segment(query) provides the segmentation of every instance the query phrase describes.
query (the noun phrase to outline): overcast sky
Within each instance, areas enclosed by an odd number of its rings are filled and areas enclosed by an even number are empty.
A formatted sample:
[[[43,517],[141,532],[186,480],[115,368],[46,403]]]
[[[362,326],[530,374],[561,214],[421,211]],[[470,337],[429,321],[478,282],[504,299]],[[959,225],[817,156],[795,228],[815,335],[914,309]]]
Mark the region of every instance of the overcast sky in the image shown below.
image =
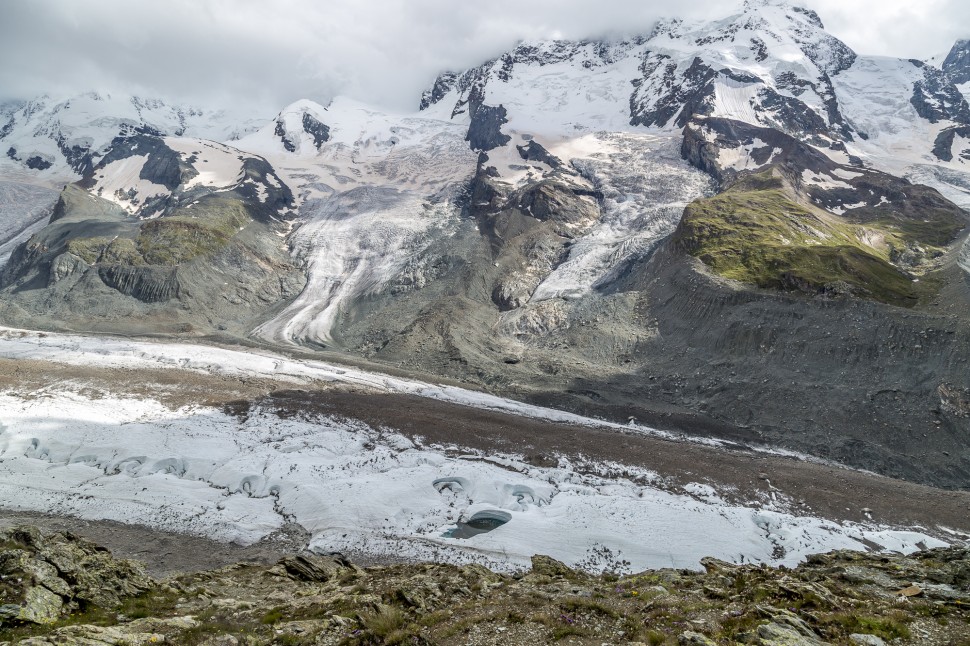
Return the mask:
[[[730,0],[513,0],[159,0],[0,0],[0,99],[27,98],[42,93],[73,93],[90,89],[166,97],[208,106],[249,104],[271,112],[301,97],[324,102],[340,93],[396,110],[415,108],[421,92],[441,70],[468,68],[504,51],[521,39],[555,37],[576,38],[646,32],[658,17],[674,12],[683,17],[719,17],[730,13]],[[828,29],[860,53],[925,58],[946,50],[957,37],[970,37],[970,4],[965,0],[804,0],[801,4],[817,9]]]

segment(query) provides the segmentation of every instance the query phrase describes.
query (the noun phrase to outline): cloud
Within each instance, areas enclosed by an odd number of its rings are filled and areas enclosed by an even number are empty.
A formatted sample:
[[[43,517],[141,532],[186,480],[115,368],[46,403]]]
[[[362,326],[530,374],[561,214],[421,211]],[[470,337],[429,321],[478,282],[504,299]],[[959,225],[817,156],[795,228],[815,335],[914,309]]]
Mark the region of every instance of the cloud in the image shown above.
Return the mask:
[[[205,105],[251,105],[270,112],[300,97],[323,101],[341,93],[393,109],[414,109],[421,92],[442,70],[466,68],[498,54],[522,39],[558,37],[573,38],[643,33],[671,9],[670,3],[621,0],[489,0],[474,3],[449,0],[274,0],[70,0],[5,0],[0,5],[0,99],[27,98],[40,93],[66,94],[94,89],[169,97]],[[808,0],[834,33],[860,52],[924,58],[946,49],[970,20],[970,7],[957,0],[925,0],[921,3],[896,0]],[[718,0],[680,0],[675,11],[681,18],[715,17],[729,12]]]
[[[809,0],[808,4],[817,10],[828,30],[862,54],[866,54],[925,59],[947,52],[957,39],[970,38],[970,4],[962,0],[922,0],[918,2],[894,0]]]

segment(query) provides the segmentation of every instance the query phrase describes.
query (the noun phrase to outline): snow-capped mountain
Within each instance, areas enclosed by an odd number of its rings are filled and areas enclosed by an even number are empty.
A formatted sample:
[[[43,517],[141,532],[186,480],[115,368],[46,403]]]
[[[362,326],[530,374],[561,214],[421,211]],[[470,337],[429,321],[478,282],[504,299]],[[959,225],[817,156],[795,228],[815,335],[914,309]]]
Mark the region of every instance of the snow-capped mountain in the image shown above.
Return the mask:
[[[709,114],[754,122],[812,136],[851,136],[835,100],[831,77],[851,66],[857,56],[850,48],[825,32],[816,13],[779,3],[749,0],[741,13],[711,23],[689,23],[678,20],[661,21],[649,35],[618,43],[556,41],[524,44],[482,66],[460,74],[444,74],[422,100],[424,108],[440,102],[451,107],[453,115],[466,114],[478,131],[485,127],[489,108],[499,111],[510,129],[541,130],[543,126],[561,131],[574,126],[582,128],[683,127],[692,114]],[[544,113],[552,120],[540,120]]]
[[[737,14],[710,22],[661,21],[649,35],[616,43],[557,41],[525,44],[465,73],[444,73],[424,95],[420,107],[443,118],[462,119],[469,124],[468,138],[474,148],[486,151],[507,144],[513,132],[557,137],[592,131],[680,130],[695,115],[722,117],[777,129],[818,147],[839,162],[863,163],[904,175],[920,164],[942,164],[961,172],[965,171],[963,138],[970,120],[970,107],[950,76],[936,67],[913,60],[860,56],[827,32],[816,12],[776,0],[748,0]]]
[[[7,175],[27,169],[56,182],[88,173],[114,138],[145,134],[160,136],[191,136],[217,141],[235,140],[257,128],[263,122],[252,115],[241,115],[222,110],[214,111],[170,104],[158,99],[91,93],[65,98],[42,96],[23,103],[10,103],[0,108],[0,145],[3,155],[2,171]]]
[[[525,43],[473,69],[441,74],[410,114],[392,114],[341,96],[324,105],[299,100],[253,128],[224,114],[192,111],[157,102],[86,95],[60,103],[45,99],[3,108],[4,167],[21,179],[83,178],[63,192],[47,229],[25,229],[3,275],[0,318],[41,325],[150,331],[164,313],[165,329],[250,335],[261,342],[343,351],[526,396],[550,397],[610,414],[667,415],[815,451],[811,435],[784,432],[818,425],[807,412],[838,400],[841,427],[871,429],[883,423],[933,424],[930,411],[964,411],[966,376],[956,368],[970,352],[970,342],[952,321],[934,319],[941,302],[970,303],[957,265],[970,203],[970,107],[957,86],[957,62],[944,69],[920,61],[860,55],[829,34],[816,12],[776,0],[750,0],[729,16],[711,21],[662,20],[650,33],[620,41],[549,41]],[[882,436],[868,452],[837,441],[831,453],[871,468],[919,469]],[[875,342],[889,335],[921,348],[905,361]],[[869,396],[875,371],[886,392],[901,392],[890,410]],[[970,472],[965,458],[954,456],[939,479],[953,481]],[[791,332],[799,325],[814,325],[810,352]],[[953,329],[937,346],[920,335],[949,326]],[[817,389],[840,369],[839,393]],[[844,368],[835,357],[877,357]],[[931,347],[936,353],[927,374],[916,374]],[[25,199],[51,198],[21,191]]]

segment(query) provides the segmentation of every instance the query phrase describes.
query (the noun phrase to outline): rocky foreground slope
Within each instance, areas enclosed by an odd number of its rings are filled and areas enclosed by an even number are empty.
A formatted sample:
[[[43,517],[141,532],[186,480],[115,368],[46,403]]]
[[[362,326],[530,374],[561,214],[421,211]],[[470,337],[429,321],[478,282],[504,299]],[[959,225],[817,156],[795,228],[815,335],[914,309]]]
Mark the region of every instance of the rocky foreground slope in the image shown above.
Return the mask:
[[[35,528],[21,527],[0,533],[0,643],[39,646],[59,644],[110,645],[170,644],[224,646],[242,644],[508,644],[531,643],[697,645],[744,643],[766,646],[816,646],[827,643],[877,646],[883,643],[961,645],[970,644],[970,551],[964,548],[937,549],[906,556],[877,556],[843,551],[814,556],[795,569],[774,569],[759,565],[732,565],[709,558],[703,562],[706,572],[667,569],[622,576],[589,576],[542,555],[533,558],[531,570],[503,576],[481,567],[424,564],[360,568],[340,556],[293,555],[272,566],[239,564],[213,571],[179,575],[160,581],[150,578],[139,563],[114,559],[105,549],[69,533],[44,534]]]

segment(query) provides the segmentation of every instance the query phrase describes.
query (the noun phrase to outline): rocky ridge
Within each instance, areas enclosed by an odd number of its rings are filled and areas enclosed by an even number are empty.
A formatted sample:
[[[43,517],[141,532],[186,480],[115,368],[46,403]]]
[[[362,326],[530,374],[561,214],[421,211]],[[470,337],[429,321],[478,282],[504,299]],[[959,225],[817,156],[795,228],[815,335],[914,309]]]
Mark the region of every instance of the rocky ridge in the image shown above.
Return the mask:
[[[818,150],[776,130],[718,118],[695,118],[684,130],[683,155],[695,165],[711,173],[720,182],[721,192],[715,197],[689,204],[672,241],[722,276],[777,289],[815,293],[847,293],[908,307],[915,305],[927,284],[932,291],[932,281],[918,282],[940,268],[940,260],[970,221],[967,213],[930,188],[865,167],[837,163]],[[757,247],[759,254],[747,253]]]
[[[236,139],[255,129],[260,122],[251,117],[169,103],[161,99],[90,92],[67,98],[44,95],[27,101],[7,103],[0,107],[0,144],[5,160],[35,171],[45,177],[60,178],[83,176],[95,166],[114,138],[139,135],[168,136],[195,136],[220,141]]]
[[[210,325],[226,327],[239,319],[251,319],[301,290],[304,278],[279,238],[286,229],[293,197],[266,160],[214,142],[143,134],[116,138],[81,181],[67,186],[61,193],[46,226],[13,251],[0,277],[9,294],[3,306],[10,320],[71,320],[74,326],[91,317],[111,326],[111,321],[141,319],[144,329],[189,330],[204,317]],[[42,297],[30,286],[41,287]]]
[[[421,564],[359,567],[338,555],[301,554],[285,557],[273,566],[239,564],[213,571],[177,575],[161,581],[149,579],[137,564],[113,559],[106,551],[70,534],[44,534],[32,528],[5,530],[0,560],[4,605],[0,607],[0,643],[27,646],[173,643],[183,645],[580,643],[705,645],[737,643],[770,646],[921,644],[961,645],[970,642],[970,553],[964,548],[937,549],[902,557],[844,552],[813,556],[794,570],[703,560],[705,571],[657,570],[628,575],[589,575],[544,556],[534,556],[531,569],[514,575],[498,575],[480,566]]]

